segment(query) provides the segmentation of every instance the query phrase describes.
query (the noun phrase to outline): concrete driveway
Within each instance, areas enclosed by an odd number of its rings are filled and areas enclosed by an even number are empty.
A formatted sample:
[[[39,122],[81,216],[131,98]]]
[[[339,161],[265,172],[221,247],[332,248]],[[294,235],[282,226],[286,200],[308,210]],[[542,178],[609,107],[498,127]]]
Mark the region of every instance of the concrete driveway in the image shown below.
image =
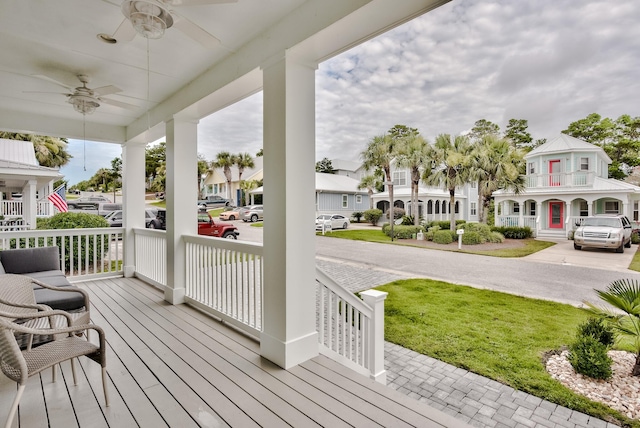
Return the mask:
[[[625,248],[625,252],[621,254],[612,249],[599,249],[585,248],[581,250],[575,250],[573,247],[573,241],[564,239],[556,241],[556,245],[522,258],[525,260],[572,266],[580,266],[592,268],[612,270],[620,272],[627,270],[633,258],[638,246],[633,244],[631,248]]]

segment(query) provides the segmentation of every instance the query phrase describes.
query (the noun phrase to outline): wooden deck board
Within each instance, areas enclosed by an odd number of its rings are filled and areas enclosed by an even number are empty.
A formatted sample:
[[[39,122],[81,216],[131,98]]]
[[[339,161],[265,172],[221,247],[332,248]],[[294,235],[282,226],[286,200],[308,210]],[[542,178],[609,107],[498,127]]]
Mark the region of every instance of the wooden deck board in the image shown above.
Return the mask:
[[[20,409],[22,419],[13,426],[23,428],[44,427],[63,428],[78,426],[82,428],[129,427],[212,427],[216,426],[309,427],[313,426],[336,427],[413,426],[417,427],[464,426],[460,422],[354,372],[323,356],[319,356],[286,372],[260,356],[258,343],[244,334],[186,305],[168,305],[160,291],[135,279],[113,278],[79,284],[90,292],[92,306],[92,321],[104,329],[107,337],[108,380],[111,406],[105,409],[99,365],[83,357],[76,366],[80,384],[73,386],[69,363],[64,364],[54,385],[49,371],[30,379]],[[0,424],[4,423],[4,418],[15,393],[15,384],[3,377],[0,381]]]

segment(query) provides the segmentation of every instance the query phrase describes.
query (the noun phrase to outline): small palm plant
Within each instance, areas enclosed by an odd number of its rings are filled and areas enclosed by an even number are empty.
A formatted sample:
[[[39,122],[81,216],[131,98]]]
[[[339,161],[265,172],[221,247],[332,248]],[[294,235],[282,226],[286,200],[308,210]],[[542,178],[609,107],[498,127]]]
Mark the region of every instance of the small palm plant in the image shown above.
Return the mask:
[[[612,282],[605,291],[595,290],[601,299],[615,309],[601,306],[597,306],[589,302],[585,302],[591,312],[597,315],[602,316],[609,320],[616,333],[631,339],[635,347],[636,357],[636,361],[632,371],[632,376],[640,376],[640,284],[637,280],[623,279]]]

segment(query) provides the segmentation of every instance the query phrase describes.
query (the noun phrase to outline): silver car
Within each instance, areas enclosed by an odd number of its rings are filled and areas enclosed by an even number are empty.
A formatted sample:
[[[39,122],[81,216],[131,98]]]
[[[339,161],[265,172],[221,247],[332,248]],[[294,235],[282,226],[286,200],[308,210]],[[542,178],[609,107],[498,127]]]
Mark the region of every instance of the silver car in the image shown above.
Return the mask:
[[[240,218],[245,222],[249,221],[251,222],[255,222],[263,219],[263,205],[254,205],[240,208],[239,213]]]
[[[623,253],[625,248],[631,248],[631,240],[632,226],[628,218],[622,215],[595,215],[584,219],[574,233],[574,249],[580,250],[584,247],[601,248],[615,248],[617,253]]]

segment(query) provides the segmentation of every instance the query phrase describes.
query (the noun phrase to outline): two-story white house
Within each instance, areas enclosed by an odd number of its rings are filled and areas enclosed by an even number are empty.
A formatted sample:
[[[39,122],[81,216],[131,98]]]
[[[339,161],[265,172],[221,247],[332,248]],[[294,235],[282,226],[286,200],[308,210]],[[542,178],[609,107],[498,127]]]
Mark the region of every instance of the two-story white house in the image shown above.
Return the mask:
[[[495,225],[506,226],[530,226],[537,236],[563,237],[568,235],[580,218],[595,214],[609,213],[627,215],[632,221],[638,221],[638,215],[640,196],[640,187],[617,180],[608,178],[608,166],[612,161],[601,147],[564,134],[555,138],[529,152],[525,157],[526,162],[525,191],[518,194],[503,190],[495,191],[494,196],[496,210]]]
[[[202,182],[202,194],[204,198],[215,195],[234,200],[235,205],[241,205],[241,193],[239,171],[237,166],[231,167],[231,185],[228,184],[222,168],[218,168],[208,171]],[[263,179],[263,156],[254,157],[254,168],[245,168],[241,176],[242,181],[259,181]],[[247,200],[247,205],[251,202]]]
[[[426,186],[421,181],[419,185],[417,209],[411,206],[411,176],[409,168],[403,169],[392,167],[392,173],[394,200],[394,206],[405,210],[407,215],[417,214],[426,221],[445,221],[450,219],[450,214],[453,209],[456,220],[465,220],[471,222],[479,221],[478,212],[478,198],[477,183],[470,183],[456,189],[454,207],[450,207],[450,194],[444,187]],[[385,185],[385,191],[372,195],[374,207],[386,212],[389,208],[389,192]]]

